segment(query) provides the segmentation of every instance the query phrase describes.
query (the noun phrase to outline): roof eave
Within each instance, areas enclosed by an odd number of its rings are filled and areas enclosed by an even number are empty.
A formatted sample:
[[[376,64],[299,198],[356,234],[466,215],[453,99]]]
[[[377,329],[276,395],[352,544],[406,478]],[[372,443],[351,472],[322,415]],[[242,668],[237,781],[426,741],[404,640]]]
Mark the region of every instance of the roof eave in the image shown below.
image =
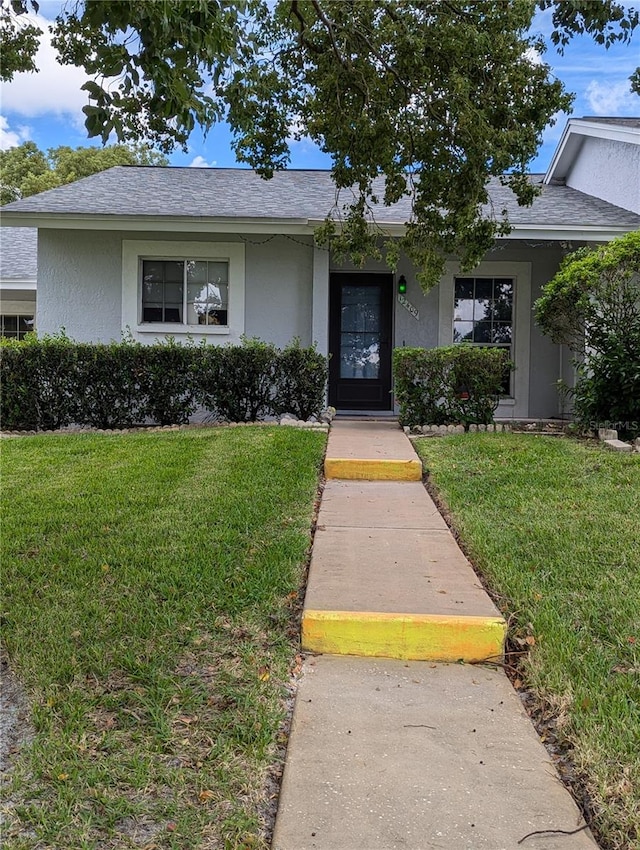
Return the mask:
[[[49,213],[18,211],[8,211],[3,213],[0,225],[12,227],[35,227],[44,229],[117,230],[140,231],[210,233],[271,233],[275,232],[297,235],[312,235],[314,228],[307,219],[293,218],[231,218],[187,216],[179,217],[170,216],[104,215],[65,213]]]
[[[105,216],[51,213],[15,212],[3,213],[1,224],[10,227],[35,227],[47,229],[68,229],[140,232],[148,231],[180,233],[241,233],[297,235],[313,235],[316,228],[323,223],[323,219],[249,218],[180,217],[160,216]],[[551,240],[607,241],[638,228],[634,225],[589,225],[577,224],[547,225],[520,223],[513,223],[511,233],[499,238],[514,240],[525,238]],[[382,236],[399,237],[406,233],[406,223],[377,221],[376,226]]]
[[[586,137],[594,137],[640,145],[640,129],[635,127],[605,124],[579,119],[569,119],[565,127],[548,169],[543,179],[543,184],[548,184],[554,181],[563,181],[566,177],[575,158]]]
[[[637,229],[637,225],[609,225],[605,226],[577,224],[567,225],[544,225],[520,223],[514,223],[509,233],[499,237],[499,240],[518,240],[529,239],[549,241],[569,241],[606,242]],[[406,225],[394,223],[377,222],[377,226],[381,232],[381,236],[400,237],[406,233]],[[321,224],[320,220],[316,224]]]

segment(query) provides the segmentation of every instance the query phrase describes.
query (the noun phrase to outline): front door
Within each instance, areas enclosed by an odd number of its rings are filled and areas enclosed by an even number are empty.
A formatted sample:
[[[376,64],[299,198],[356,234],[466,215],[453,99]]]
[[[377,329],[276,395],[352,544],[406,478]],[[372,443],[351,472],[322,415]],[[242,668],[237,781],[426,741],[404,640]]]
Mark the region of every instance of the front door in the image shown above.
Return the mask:
[[[393,278],[390,274],[348,273],[334,273],[330,279],[330,313],[329,344],[331,356],[329,363],[329,404],[339,409],[368,410],[391,410],[391,371]]]

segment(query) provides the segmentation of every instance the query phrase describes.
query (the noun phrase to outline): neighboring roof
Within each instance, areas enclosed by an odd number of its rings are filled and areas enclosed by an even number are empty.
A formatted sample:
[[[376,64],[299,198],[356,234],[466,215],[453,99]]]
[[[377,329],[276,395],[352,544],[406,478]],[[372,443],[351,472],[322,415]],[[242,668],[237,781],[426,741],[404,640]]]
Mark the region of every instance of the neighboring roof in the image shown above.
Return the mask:
[[[200,230],[222,224],[238,229],[244,223],[258,222],[264,227],[278,228],[288,223],[313,227],[335,208],[336,192],[329,170],[290,170],[276,172],[272,180],[264,180],[251,170],[139,166],[117,166],[81,180],[15,202],[2,209],[6,224],[28,223],[51,227],[60,226],[140,229],[165,224],[164,229],[175,226],[183,230],[197,222]],[[565,229],[571,227],[634,229],[640,227],[640,216],[564,186],[544,186],[542,195],[529,207],[520,207],[513,192],[493,178],[489,186],[491,205],[497,217],[505,209],[516,230],[543,228]],[[391,207],[380,206],[375,213],[376,222],[393,228],[401,227],[411,218],[410,198],[405,198]],[[340,194],[339,206],[348,203],[351,193],[346,190]],[[541,184],[542,174],[530,178]]]
[[[561,182],[565,180],[586,138],[593,137],[631,144],[640,145],[640,117],[617,118],[613,117],[585,117],[581,118],[573,118],[568,121],[544,178],[544,183]]]
[[[31,282],[35,284],[37,276],[37,229],[24,227],[17,228],[3,228],[0,233],[0,279],[1,283],[14,282]]]

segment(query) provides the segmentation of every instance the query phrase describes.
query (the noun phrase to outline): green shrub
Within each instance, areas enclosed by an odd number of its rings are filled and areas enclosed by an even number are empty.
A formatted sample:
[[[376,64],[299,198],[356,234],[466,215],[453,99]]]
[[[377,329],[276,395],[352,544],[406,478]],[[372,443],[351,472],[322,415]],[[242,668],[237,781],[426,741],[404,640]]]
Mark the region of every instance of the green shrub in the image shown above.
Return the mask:
[[[143,345],[128,339],[121,343],[100,344],[74,343],[64,336],[38,340],[34,335],[22,341],[2,340],[1,365],[2,394],[0,413],[2,427],[8,430],[34,430],[59,428],[73,423],[101,428],[121,428],[151,422],[163,425],[186,423],[198,404],[222,420],[251,422],[285,411],[306,419],[323,408],[327,371],[327,361],[312,348],[301,348],[297,339],[283,351],[257,339],[245,340],[241,345],[215,346],[180,345],[170,338],[162,344]]]
[[[402,424],[412,425],[421,424],[482,424],[490,423],[498,403],[506,370],[513,368],[503,349],[460,345],[432,349],[404,348],[394,349],[393,364],[395,383],[395,396],[400,408],[399,417]]]
[[[197,348],[191,344],[184,346],[178,343],[172,338],[168,338],[166,342],[139,347],[140,366],[137,375],[142,413],[152,421],[161,425],[186,424],[197,406],[196,395],[197,395],[193,372],[193,364],[197,356]]]
[[[581,248],[564,258],[556,275],[543,287],[542,296],[535,302],[535,315],[541,330],[555,342],[570,346],[576,355],[577,380],[574,389],[574,415],[581,425],[588,428],[614,427],[627,437],[640,433],[640,232],[633,232],[595,248]]]
[[[45,337],[40,340],[30,334],[23,341],[2,339],[0,374],[1,387],[0,422],[5,430],[47,430],[63,427],[73,422],[76,411],[75,377],[77,353],[77,346],[63,334],[56,337]]]
[[[217,349],[215,354],[205,350],[201,374],[198,380],[200,390],[198,399],[202,405],[223,420],[234,422],[253,422],[271,414],[276,370],[277,350],[274,346],[256,339],[244,339],[241,345],[225,346]]]
[[[601,340],[597,351],[593,351],[588,358],[578,364],[576,385],[574,391],[574,417],[582,426],[595,430],[599,428],[615,428],[623,439],[640,436],[640,323],[623,334],[610,334],[605,340]]]
[[[76,359],[73,384],[74,406],[72,421],[98,428],[125,428],[143,423],[146,415],[147,404],[140,386],[140,376],[144,369],[144,347],[132,341],[122,343],[98,344],[76,344]]]
[[[325,398],[327,378],[327,359],[316,351],[315,347],[301,348],[299,339],[295,339],[277,355],[276,376],[273,404],[273,412],[277,415],[291,413],[299,419],[306,420],[315,415],[319,415],[325,405]]]

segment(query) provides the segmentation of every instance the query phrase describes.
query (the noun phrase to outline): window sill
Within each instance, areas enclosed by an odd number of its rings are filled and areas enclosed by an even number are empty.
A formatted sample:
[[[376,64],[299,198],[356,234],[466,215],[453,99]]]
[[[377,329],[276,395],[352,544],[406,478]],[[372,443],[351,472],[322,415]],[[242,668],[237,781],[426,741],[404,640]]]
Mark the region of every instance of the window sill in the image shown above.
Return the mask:
[[[229,326],[211,325],[193,325],[173,324],[159,323],[148,323],[137,325],[136,330],[139,333],[147,333],[158,334],[202,336],[209,335],[230,335],[231,331]]]

